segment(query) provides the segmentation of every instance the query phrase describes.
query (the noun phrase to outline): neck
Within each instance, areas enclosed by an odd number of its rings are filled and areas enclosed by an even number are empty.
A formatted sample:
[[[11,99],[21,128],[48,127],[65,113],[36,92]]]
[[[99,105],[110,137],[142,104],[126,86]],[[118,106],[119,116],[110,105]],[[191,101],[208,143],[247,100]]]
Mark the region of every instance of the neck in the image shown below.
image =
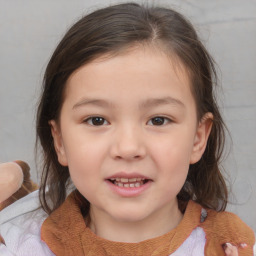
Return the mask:
[[[91,221],[89,225],[90,229],[98,236],[111,241],[131,243],[137,243],[145,240],[154,238],[163,235],[167,233],[176,227],[181,221],[183,216],[179,210],[177,200],[174,204],[167,207],[158,212],[148,216],[142,220],[134,221],[120,221],[113,219],[109,216],[102,212],[98,215],[98,211],[94,211],[93,206],[90,212]]]

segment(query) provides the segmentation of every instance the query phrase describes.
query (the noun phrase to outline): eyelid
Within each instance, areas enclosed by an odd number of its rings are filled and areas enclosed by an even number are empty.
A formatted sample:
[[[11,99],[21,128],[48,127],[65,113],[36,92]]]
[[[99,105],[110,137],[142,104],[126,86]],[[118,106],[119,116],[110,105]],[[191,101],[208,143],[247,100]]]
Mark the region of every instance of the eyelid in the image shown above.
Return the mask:
[[[83,118],[83,123],[85,123],[91,126],[103,126],[108,125],[110,124],[104,117],[97,115],[93,116],[90,116],[84,119]],[[94,118],[100,118],[104,119],[104,123],[101,125],[96,125],[92,123],[92,119]],[[106,123],[107,121],[107,124]]]
[[[169,117],[158,115],[151,117],[147,123],[147,124],[153,120],[151,119],[158,118],[163,118],[164,119],[164,123],[160,125],[156,125],[152,124],[149,125],[156,126],[162,126],[166,125],[170,123],[171,123],[175,122]]]

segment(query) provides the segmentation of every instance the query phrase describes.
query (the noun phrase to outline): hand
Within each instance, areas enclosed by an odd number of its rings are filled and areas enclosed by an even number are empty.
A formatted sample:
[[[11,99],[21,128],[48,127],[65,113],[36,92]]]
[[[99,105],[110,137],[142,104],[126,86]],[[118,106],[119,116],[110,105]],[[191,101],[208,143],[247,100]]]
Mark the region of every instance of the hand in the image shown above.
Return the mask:
[[[0,203],[1,203],[7,199],[15,193],[21,186],[23,182],[23,178],[24,178],[22,169],[20,165],[14,162],[8,162],[6,163],[0,163]]]
[[[21,198],[38,189],[38,185],[31,180],[30,175],[30,169],[29,165],[25,162],[20,160],[17,160],[13,162],[4,163],[0,163],[0,211]]]
[[[231,243],[227,243],[223,245],[223,246],[225,253],[226,256],[239,256],[238,251],[238,250],[237,246],[231,244]],[[246,248],[247,246],[247,244],[243,243],[239,245],[242,248]]]

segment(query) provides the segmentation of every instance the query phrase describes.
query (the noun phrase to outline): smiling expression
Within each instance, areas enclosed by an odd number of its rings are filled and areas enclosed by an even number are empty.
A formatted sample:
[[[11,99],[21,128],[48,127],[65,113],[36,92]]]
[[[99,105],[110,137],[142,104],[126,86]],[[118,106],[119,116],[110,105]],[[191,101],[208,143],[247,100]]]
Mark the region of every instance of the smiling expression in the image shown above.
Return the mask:
[[[205,122],[201,123],[197,121],[196,106],[192,93],[189,79],[185,70],[160,51],[147,47],[127,51],[125,54],[103,59],[98,59],[81,67],[70,76],[67,82],[59,122],[51,121],[52,132],[59,161],[62,165],[69,167],[71,179],[78,190],[91,203],[91,212],[98,218],[109,219],[107,221],[138,222],[161,217],[171,216],[178,208],[176,197],[185,182],[190,164],[197,162],[203,154],[211,126]]]

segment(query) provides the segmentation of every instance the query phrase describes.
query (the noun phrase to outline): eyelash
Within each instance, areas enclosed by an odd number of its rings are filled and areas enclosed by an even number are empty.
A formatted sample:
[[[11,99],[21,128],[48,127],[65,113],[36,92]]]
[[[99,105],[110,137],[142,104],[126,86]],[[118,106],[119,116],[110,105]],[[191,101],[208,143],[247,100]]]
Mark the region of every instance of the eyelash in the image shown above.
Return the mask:
[[[167,124],[173,122],[171,119],[163,116],[156,116],[152,118],[147,122],[147,125],[150,121],[152,124],[149,125],[157,126],[162,126]],[[156,124],[154,125],[152,122],[153,119],[157,120],[155,119],[160,119],[164,122],[160,124]]]
[[[89,124],[87,125],[95,126],[99,126],[108,125],[109,123],[106,119],[100,116],[91,116],[83,121],[83,122]],[[156,116],[152,118],[146,123],[153,126],[162,126],[172,122],[174,122],[169,118],[161,116]],[[161,124],[153,124],[153,120],[159,122],[159,121],[163,121],[159,123]],[[98,120],[96,119],[101,119],[97,121],[101,121],[99,124],[96,124],[92,122],[96,121]],[[157,120],[158,118],[158,121]],[[149,124],[150,123],[152,124]]]
[[[83,122],[88,124],[89,125],[94,126],[98,126],[107,125],[103,123],[107,122],[108,125],[110,123],[104,118],[100,116],[92,116],[88,118],[83,121]],[[102,123],[98,124],[93,124],[93,120],[97,121],[94,119],[102,119],[100,120],[104,122],[101,124]]]

